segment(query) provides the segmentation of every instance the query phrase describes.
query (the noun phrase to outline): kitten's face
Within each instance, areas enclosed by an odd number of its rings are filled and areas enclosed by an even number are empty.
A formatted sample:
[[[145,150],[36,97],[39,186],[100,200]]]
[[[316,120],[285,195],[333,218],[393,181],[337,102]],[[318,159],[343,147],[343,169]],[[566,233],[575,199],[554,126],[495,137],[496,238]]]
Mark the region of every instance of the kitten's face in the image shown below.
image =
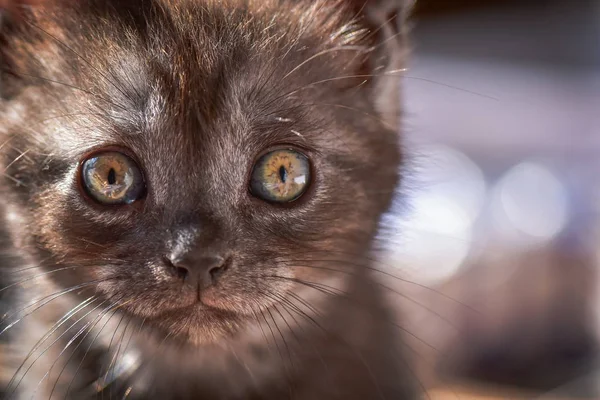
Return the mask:
[[[386,61],[379,42],[382,38],[360,15],[350,1],[287,2],[281,1],[130,1],[50,2],[33,13],[33,25],[23,24],[25,32],[9,38],[5,51],[15,76],[5,76],[11,98],[2,102],[1,144],[7,178],[2,183],[11,211],[21,218],[15,225],[16,239],[44,268],[74,267],[70,270],[47,275],[64,287],[82,284],[148,324],[193,343],[209,342],[234,333],[261,311],[279,303],[290,291],[300,291],[304,283],[331,279],[344,280],[360,266],[381,213],[386,209],[395,184],[398,159],[395,131],[384,123],[374,98],[375,81],[367,77]]]

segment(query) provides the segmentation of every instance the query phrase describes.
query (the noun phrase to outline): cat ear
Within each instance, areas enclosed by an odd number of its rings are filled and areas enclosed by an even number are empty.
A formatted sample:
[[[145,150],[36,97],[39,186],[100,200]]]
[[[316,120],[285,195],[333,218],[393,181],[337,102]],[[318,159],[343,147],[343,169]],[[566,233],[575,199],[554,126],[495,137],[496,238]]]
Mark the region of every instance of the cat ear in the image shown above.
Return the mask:
[[[370,32],[366,35],[371,39],[371,49],[361,65],[359,75],[371,76],[370,83],[373,99],[382,118],[389,126],[397,128],[399,124],[400,96],[400,75],[404,69],[409,50],[407,35],[409,29],[408,16],[414,4],[414,0],[344,0],[349,2],[359,21]]]
[[[407,30],[407,25],[406,20],[415,0],[344,0],[350,3],[351,8],[356,12],[357,16],[360,16],[366,24],[368,24],[370,29],[377,33],[380,39],[389,39],[397,43],[401,43]]]

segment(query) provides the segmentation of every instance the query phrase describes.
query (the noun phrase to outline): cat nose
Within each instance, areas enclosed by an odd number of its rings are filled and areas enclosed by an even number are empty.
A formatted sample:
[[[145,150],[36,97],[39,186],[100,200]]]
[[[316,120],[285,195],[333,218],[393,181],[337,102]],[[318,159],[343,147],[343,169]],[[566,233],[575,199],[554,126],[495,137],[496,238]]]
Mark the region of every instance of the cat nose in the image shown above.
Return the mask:
[[[226,268],[226,259],[218,255],[210,255],[198,257],[186,257],[182,259],[172,259],[169,256],[169,261],[174,268],[176,273],[183,278],[185,283],[191,286],[202,289],[214,285]]]

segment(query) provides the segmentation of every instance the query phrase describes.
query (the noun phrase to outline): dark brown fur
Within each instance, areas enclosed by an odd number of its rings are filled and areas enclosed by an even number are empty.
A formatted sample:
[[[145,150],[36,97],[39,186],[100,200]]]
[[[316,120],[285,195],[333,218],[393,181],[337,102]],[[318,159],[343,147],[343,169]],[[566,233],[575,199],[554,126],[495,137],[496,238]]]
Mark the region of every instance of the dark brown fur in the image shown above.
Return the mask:
[[[38,275],[26,285],[18,285],[8,314],[32,301],[80,285],[87,285],[56,298],[9,329],[15,365],[8,363],[7,393],[20,392],[23,397],[84,398],[98,391],[136,398],[283,399],[323,399],[410,398],[412,377],[397,346],[398,330],[390,323],[386,306],[365,267],[380,215],[387,209],[396,183],[399,160],[396,126],[399,113],[395,70],[403,65],[403,7],[383,1],[199,0],[99,0],[79,1],[57,0],[25,8],[2,29],[1,163],[4,178],[0,186],[11,239],[21,261],[2,268],[13,281]],[[81,193],[77,167],[86,154],[109,145],[130,152],[144,171],[148,192],[144,199],[130,206],[104,207],[87,200]],[[267,149],[283,145],[302,149],[312,160],[315,178],[305,196],[290,205],[276,206],[250,196],[247,177],[257,157]],[[199,258],[216,253],[228,260],[227,269],[215,284],[199,294],[173,273],[164,257],[176,250]],[[44,334],[79,303],[83,305],[45,341]]]

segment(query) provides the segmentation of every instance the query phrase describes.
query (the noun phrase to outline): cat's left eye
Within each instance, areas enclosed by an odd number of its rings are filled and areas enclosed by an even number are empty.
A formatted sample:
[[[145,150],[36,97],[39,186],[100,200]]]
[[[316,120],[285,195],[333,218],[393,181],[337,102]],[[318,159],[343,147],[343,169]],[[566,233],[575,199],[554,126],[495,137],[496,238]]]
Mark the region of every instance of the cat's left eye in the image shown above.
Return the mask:
[[[263,155],[254,166],[251,177],[250,188],[252,194],[257,197],[269,202],[276,203],[288,203],[296,200],[304,194],[310,184],[311,176],[311,167],[308,158],[303,154],[298,151],[291,149],[275,150]]]
[[[136,162],[130,157],[120,152],[114,151],[108,151],[91,156],[84,161],[81,168],[81,177],[83,186],[88,195],[101,204],[108,205],[115,205],[130,204],[138,200],[144,195],[145,189],[144,179],[141,171]]]

